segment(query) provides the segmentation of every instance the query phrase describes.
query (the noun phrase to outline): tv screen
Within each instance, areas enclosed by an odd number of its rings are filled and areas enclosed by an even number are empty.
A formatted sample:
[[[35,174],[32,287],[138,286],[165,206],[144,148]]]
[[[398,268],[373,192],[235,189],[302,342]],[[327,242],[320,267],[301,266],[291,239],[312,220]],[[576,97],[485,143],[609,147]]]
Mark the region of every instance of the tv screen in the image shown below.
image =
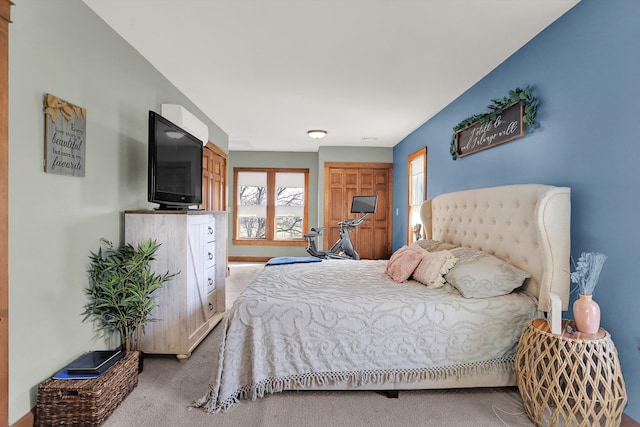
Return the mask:
[[[370,195],[366,196],[353,196],[351,208],[351,213],[375,213],[376,211],[378,198],[377,195]]]
[[[148,201],[160,205],[159,209],[187,209],[202,202],[202,165],[203,145],[201,141],[189,133],[155,112],[149,110],[148,171]]]

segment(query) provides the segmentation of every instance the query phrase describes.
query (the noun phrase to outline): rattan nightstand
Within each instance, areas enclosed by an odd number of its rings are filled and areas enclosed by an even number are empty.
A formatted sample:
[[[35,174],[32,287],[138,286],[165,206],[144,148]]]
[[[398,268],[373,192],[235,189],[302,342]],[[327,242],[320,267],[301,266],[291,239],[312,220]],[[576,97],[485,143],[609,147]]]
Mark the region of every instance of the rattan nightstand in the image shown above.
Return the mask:
[[[568,334],[566,326],[570,325],[575,331],[575,324],[571,321],[563,320],[563,335],[552,334],[545,319],[535,319],[528,325],[519,342],[515,362],[515,369],[518,387],[529,418],[538,426],[619,426],[624,408],[627,401],[625,386],[616,349],[609,333],[601,327],[597,334]]]

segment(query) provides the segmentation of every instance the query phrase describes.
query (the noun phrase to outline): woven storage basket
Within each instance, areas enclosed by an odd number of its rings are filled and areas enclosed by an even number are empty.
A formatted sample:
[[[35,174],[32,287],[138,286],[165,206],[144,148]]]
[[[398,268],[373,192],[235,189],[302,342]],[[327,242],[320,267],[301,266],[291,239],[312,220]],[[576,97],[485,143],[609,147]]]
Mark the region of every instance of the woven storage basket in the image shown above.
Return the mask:
[[[579,426],[583,427],[606,426],[616,427],[620,425],[623,410],[627,401],[626,391],[617,352],[609,333],[601,328],[597,334],[555,335],[550,332],[546,319],[535,319],[528,325],[519,342],[515,362],[515,369],[518,387],[529,418],[538,426]],[[563,328],[564,332],[569,321],[564,321]],[[571,326],[575,331],[575,323]]]
[[[50,378],[41,383],[38,388],[35,425],[40,426],[65,425],[86,426],[97,426],[103,423],[106,419],[133,389],[138,383],[138,352],[128,352],[125,356],[99,377],[94,379],[75,380],[71,379],[56,379]]]

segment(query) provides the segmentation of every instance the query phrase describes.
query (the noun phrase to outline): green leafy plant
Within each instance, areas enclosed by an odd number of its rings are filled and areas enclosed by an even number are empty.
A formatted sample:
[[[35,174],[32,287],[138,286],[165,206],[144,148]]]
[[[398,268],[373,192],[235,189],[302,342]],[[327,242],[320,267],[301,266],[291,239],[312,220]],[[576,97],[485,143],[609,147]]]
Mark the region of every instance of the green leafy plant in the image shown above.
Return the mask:
[[[458,154],[456,148],[456,133],[476,123],[483,124],[493,121],[506,109],[516,103],[524,107],[523,120],[527,128],[527,131],[532,132],[539,127],[539,123],[534,120],[537,112],[538,99],[531,94],[531,89],[528,85],[525,89],[518,88],[509,91],[509,97],[497,98],[491,100],[492,104],[486,107],[490,110],[485,113],[472,116],[465,119],[453,128],[453,134],[450,145],[450,150],[453,160],[457,160]]]
[[[156,274],[152,271],[150,262],[154,260],[160,244],[154,240],[148,239],[135,246],[128,244],[115,249],[110,241],[101,238],[101,246],[97,252],[90,252],[89,286],[85,291],[90,300],[84,307],[84,321],[92,319],[106,335],[119,332],[122,350],[133,351],[141,351],[141,341],[145,326],[156,319],[151,318],[152,309],[158,305],[153,293],[179,273]]]

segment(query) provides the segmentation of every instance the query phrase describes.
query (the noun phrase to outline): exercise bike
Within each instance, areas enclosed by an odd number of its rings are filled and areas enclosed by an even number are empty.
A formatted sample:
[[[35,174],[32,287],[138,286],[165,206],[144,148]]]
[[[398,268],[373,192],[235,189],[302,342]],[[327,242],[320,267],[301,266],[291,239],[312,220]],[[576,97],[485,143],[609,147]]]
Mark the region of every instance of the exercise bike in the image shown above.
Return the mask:
[[[323,259],[347,259],[360,260],[359,255],[353,246],[349,233],[362,223],[369,213],[375,213],[377,205],[377,196],[354,196],[352,200],[351,213],[359,213],[363,214],[360,218],[343,220],[338,223],[339,227],[339,238],[330,249],[326,250],[322,249],[318,249],[316,239],[321,236],[326,227],[313,227],[310,229],[312,233],[306,234],[304,236],[308,243],[306,249],[309,254],[315,257]]]

